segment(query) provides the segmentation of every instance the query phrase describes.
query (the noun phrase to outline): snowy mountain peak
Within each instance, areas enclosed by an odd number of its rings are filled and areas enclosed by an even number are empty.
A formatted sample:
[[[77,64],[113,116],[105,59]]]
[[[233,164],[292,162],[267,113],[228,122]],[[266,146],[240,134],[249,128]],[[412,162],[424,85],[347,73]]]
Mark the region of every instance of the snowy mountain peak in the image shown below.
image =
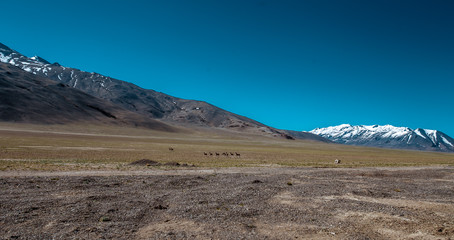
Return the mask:
[[[325,128],[318,128],[309,132],[324,137],[332,141],[345,144],[394,148],[413,149],[422,150],[454,152],[454,139],[439,131],[435,130],[417,128],[416,130],[406,127],[397,127],[390,125],[361,125],[353,126],[349,124],[344,124]]]

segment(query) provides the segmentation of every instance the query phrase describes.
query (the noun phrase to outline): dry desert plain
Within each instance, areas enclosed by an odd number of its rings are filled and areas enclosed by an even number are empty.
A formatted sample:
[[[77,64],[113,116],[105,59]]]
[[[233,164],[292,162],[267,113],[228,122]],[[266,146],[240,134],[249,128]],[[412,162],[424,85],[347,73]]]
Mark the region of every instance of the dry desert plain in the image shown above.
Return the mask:
[[[224,131],[213,132],[199,131],[180,133],[166,133],[134,128],[69,125],[30,125],[1,123],[0,131],[0,239],[454,239],[454,154],[395,150],[346,146],[299,140],[288,140],[231,133]],[[203,152],[237,152],[241,156],[205,156]],[[341,164],[333,164],[336,158],[342,160]]]

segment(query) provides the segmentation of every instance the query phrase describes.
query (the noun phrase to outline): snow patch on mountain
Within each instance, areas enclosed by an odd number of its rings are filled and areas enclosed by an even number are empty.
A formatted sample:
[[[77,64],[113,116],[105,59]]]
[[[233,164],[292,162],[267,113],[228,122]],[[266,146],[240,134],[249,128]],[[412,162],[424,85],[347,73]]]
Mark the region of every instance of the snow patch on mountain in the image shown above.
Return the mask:
[[[108,79],[112,82],[110,79],[99,74],[95,73],[91,73],[80,71],[76,69],[68,68],[61,66],[57,63],[51,64],[46,60],[38,56],[34,56],[29,58],[5,46],[0,43],[0,62],[8,63],[20,68],[28,72],[45,77],[50,77],[51,79],[58,80],[62,82],[80,90],[85,90],[81,85],[79,80],[85,78],[92,78],[94,82],[96,78],[96,80],[102,79],[100,83],[98,83],[98,89],[93,91],[109,91],[108,86],[103,79]]]
[[[0,61],[6,63],[8,63],[9,62],[11,58],[10,56],[5,56],[1,51],[0,54]]]
[[[441,137],[443,141],[443,142],[451,146],[452,147],[454,147],[453,143],[452,143],[443,136]]]

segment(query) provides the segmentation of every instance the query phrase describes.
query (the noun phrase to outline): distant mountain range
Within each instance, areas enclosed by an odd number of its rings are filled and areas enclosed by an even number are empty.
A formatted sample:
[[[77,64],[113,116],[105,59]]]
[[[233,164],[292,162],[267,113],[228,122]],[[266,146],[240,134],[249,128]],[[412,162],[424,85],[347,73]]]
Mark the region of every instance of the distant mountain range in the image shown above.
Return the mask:
[[[57,63],[52,64],[41,57],[35,56],[29,58],[10,48],[0,43],[0,62],[11,64],[23,70],[39,77],[48,79],[59,82],[73,89],[79,90],[96,98],[101,99],[122,109],[138,114],[147,119],[156,120],[172,125],[182,126],[192,128],[196,127],[224,129],[235,131],[271,136],[288,139],[306,139],[322,141],[328,140],[313,134],[301,134],[295,131],[293,136],[290,131],[276,129],[265,125],[249,118],[232,113],[202,101],[188,100],[174,97],[163,93],[141,88],[131,83],[107,77],[97,73],[91,72],[86,72],[73,68],[64,67]]]
[[[378,125],[367,126],[365,125],[354,126],[347,124],[342,124],[342,125],[324,128],[318,128],[309,132],[328,139],[334,142],[339,143],[353,145],[379,147],[420,150],[433,151],[454,152],[454,139],[439,131],[418,128],[414,130],[406,127],[396,127],[389,125],[382,126]]]

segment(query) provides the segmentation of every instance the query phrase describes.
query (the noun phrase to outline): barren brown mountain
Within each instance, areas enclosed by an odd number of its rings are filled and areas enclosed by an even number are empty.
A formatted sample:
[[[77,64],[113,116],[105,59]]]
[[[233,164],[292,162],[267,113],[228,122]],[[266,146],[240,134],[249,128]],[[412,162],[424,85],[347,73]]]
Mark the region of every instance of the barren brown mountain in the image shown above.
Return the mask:
[[[277,137],[281,138],[292,139],[297,138],[304,139],[308,138],[314,140],[325,141],[327,140],[314,134],[293,134],[289,131],[281,130],[268,126],[254,120],[225,110],[205,102],[201,101],[182,99],[149,89],[144,89],[131,83],[119,80],[96,73],[92,72],[85,72],[78,69],[65,67],[57,63],[51,64],[47,61],[38,57],[29,58],[10,48],[0,43],[0,61],[13,65],[39,76],[59,82],[98,98],[103,99],[119,107],[141,115],[148,119],[154,119],[162,121],[172,125],[178,125],[191,128],[206,128],[210,129],[215,128]]]
[[[101,124],[106,123],[110,124],[147,127],[147,128],[166,131],[177,131],[177,129],[165,123],[145,117],[115,105],[105,100],[94,97],[79,90],[70,87],[65,84],[53,81],[49,79],[32,74],[10,64],[0,63],[0,121],[54,124],[60,124],[74,122],[85,122]]]

